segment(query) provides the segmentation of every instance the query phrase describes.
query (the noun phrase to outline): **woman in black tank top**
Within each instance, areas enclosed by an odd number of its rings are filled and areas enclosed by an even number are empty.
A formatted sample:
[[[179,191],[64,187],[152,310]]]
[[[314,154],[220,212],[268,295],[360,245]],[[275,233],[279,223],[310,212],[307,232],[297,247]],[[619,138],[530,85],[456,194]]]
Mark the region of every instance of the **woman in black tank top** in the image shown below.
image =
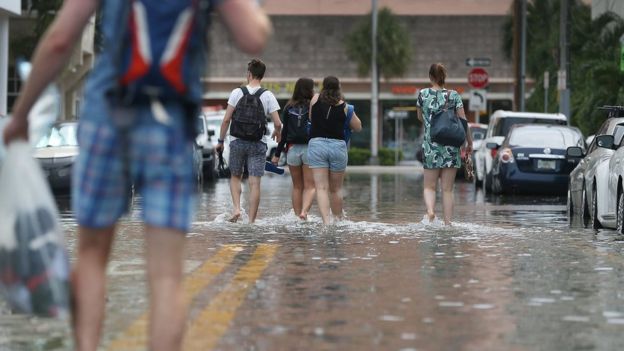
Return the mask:
[[[330,224],[330,214],[339,219],[343,217],[342,186],[348,159],[345,138],[345,128],[358,132],[362,130],[361,121],[345,101],[342,96],[338,79],[331,76],[324,79],[321,93],[313,98],[310,105],[310,115],[311,125],[310,140],[308,146],[308,156],[309,166],[313,172],[317,201],[323,220],[323,224]]]

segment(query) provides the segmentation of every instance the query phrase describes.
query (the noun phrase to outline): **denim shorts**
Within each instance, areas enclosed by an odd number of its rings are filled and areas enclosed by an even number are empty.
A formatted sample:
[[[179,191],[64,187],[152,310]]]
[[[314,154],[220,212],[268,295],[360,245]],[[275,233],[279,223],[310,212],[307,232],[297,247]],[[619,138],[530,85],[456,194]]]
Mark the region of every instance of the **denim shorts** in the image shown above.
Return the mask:
[[[72,206],[79,224],[91,228],[105,228],[114,225],[122,215],[128,211],[132,184],[136,191],[142,195],[142,219],[147,225],[183,231],[188,231],[193,215],[196,196],[195,173],[193,165],[193,141],[189,137],[183,120],[184,110],[181,106],[166,106],[171,121],[167,125],[154,120],[149,106],[142,106],[129,110],[133,122],[124,134],[114,121],[108,103],[101,95],[99,99],[88,99],[84,105],[78,129],[78,140],[80,151],[73,168],[72,187]]]
[[[308,148],[308,159],[310,168],[327,168],[333,172],[342,172],[347,168],[348,156],[345,140],[325,138],[314,138],[309,141]]]
[[[229,160],[228,164],[232,175],[241,176],[244,170],[246,164],[249,176],[262,177],[264,174],[266,158],[267,145],[260,141],[248,141],[239,139],[235,139],[230,142]]]
[[[304,165],[309,165],[308,158],[308,144],[295,144],[287,151],[287,165],[292,166],[298,167]]]

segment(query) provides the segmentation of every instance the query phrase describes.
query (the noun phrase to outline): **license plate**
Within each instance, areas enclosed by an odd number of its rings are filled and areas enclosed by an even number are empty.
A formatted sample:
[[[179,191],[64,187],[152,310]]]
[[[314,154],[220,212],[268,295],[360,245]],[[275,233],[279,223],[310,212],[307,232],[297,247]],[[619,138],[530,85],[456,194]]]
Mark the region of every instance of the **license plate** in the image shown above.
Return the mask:
[[[543,170],[555,170],[556,168],[556,161],[554,160],[544,160],[538,159],[537,162],[537,168]]]

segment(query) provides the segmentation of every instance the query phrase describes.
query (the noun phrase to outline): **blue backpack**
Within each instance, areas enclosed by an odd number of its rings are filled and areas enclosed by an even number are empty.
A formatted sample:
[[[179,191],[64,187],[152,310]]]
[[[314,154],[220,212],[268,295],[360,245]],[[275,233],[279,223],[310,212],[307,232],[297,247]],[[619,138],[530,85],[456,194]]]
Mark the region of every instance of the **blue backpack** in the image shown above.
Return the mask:
[[[345,123],[344,128],[344,133],[345,141],[348,145],[349,144],[352,133],[352,131],[350,127],[350,122],[353,116],[354,112],[354,106],[347,103],[346,105],[347,107],[347,111]]]
[[[207,24],[208,2],[197,0],[178,0],[174,1],[152,0],[128,0],[124,15],[127,26],[117,49],[116,57],[118,70],[118,81],[116,94],[123,102],[132,103],[156,99],[163,101],[176,99],[190,102],[196,105],[201,101],[201,89],[192,89],[193,85],[198,83],[202,56],[205,45],[203,38]]]

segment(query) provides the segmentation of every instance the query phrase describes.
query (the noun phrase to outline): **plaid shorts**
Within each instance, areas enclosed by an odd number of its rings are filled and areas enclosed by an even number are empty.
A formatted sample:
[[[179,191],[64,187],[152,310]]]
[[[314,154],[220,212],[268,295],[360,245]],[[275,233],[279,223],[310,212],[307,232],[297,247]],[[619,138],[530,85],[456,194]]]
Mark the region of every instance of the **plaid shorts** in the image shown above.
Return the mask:
[[[72,207],[80,225],[92,228],[103,228],[111,226],[128,211],[130,199],[130,184],[142,195],[142,219],[147,225],[187,232],[192,219],[196,194],[195,177],[193,165],[193,142],[188,136],[182,120],[182,108],[167,107],[172,123],[165,125],[154,120],[148,107],[133,109],[133,117],[137,121],[123,134],[107,114],[107,104],[95,102],[89,106],[85,103],[85,112],[79,122],[78,137],[80,152],[73,169],[72,186]]]
[[[249,176],[262,177],[264,174],[266,159],[267,145],[260,141],[249,141],[238,139],[230,141],[229,165],[231,174],[237,176],[241,176],[243,172],[246,164]]]

